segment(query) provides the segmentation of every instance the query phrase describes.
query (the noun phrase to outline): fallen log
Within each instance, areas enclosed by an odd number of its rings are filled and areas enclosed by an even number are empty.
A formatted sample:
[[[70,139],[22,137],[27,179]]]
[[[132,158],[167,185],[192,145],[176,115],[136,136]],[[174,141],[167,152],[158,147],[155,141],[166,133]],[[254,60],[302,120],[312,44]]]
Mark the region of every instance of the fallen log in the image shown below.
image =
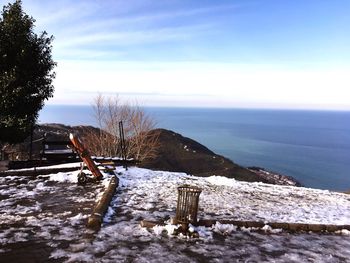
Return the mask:
[[[143,220],[141,221],[140,222],[140,226],[146,228],[153,228],[153,227],[158,225],[160,226],[164,226],[165,224],[164,222],[160,221],[153,221]]]
[[[13,176],[32,176],[34,177],[40,175],[44,175],[53,174],[61,172],[68,172],[75,171],[79,169],[78,165],[77,167],[54,168],[34,168],[23,170],[10,170],[2,172],[0,172],[0,177]]]
[[[215,220],[206,219],[202,220],[199,220],[196,226],[212,227],[218,222],[222,224],[229,224],[234,225],[240,228],[249,228],[262,229],[265,225],[269,226],[273,229],[281,229],[286,231],[295,232],[327,232],[334,232],[339,231],[344,229],[350,231],[350,225],[342,225],[320,224],[316,224],[294,223],[267,223],[256,221],[249,221],[227,220]],[[141,227],[152,228],[157,225],[161,226],[166,224],[164,222],[143,220],[139,223]]]
[[[0,171],[4,171],[8,170],[9,166],[9,161],[0,161]]]
[[[344,225],[322,224],[317,224],[295,223],[281,223],[275,222],[267,223],[256,221],[248,221],[226,220],[198,220],[198,226],[210,227],[214,225],[218,222],[222,224],[231,224],[239,227],[252,228],[262,228],[266,225],[271,227],[273,229],[280,229],[292,232],[298,232],[302,231],[307,232],[309,231],[314,232],[334,232],[345,229],[350,231],[350,225]]]
[[[117,187],[119,183],[119,179],[115,176],[113,177],[112,177],[108,186],[100,199],[95,206],[92,213],[88,219],[87,226],[87,228],[97,231],[101,228],[101,225],[103,221],[103,218],[113,197]]]

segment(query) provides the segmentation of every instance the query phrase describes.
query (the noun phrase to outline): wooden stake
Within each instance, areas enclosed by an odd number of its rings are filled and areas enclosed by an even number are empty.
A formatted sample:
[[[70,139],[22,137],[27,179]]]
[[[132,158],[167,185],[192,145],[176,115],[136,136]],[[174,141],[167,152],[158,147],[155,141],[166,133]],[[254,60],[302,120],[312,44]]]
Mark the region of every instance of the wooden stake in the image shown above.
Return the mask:
[[[70,134],[70,139],[74,147],[83,161],[87,166],[88,168],[97,179],[101,179],[104,177],[103,176],[100,171],[92,160],[90,155],[88,151],[83,145],[77,137],[73,137],[75,136],[71,133]]]

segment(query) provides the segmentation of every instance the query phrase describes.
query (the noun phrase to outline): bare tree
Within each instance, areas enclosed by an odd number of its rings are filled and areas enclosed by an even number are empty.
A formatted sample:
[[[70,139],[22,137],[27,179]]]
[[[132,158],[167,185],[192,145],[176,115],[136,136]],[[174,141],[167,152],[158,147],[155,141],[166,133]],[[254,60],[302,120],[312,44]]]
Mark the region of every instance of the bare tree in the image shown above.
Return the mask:
[[[98,138],[90,138],[92,139],[96,139],[92,142],[95,144],[97,143],[94,148],[94,152],[95,151],[97,155],[101,155],[103,151],[104,146],[103,143],[104,139],[103,138],[104,134],[102,130],[103,126],[104,113],[103,106],[103,98],[101,94],[99,94],[94,100],[93,107],[94,117],[98,124],[98,128],[100,129],[99,133]]]
[[[142,109],[137,103],[133,104],[129,103],[122,103],[121,99],[117,96],[109,97],[107,98],[100,94],[94,99],[93,106],[94,116],[100,129],[99,134],[86,134],[84,138],[89,146],[91,152],[96,155],[107,156],[121,156],[120,141],[119,134],[120,134],[118,122],[123,122],[125,140],[126,144],[125,153],[127,158],[132,158],[142,162],[146,159],[150,159],[156,157],[158,146],[158,140],[159,134],[154,129],[156,125],[155,120]]]
[[[129,124],[133,134],[130,138],[130,143],[132,154],[138,160],[142,161],[149,158],[153,158],[156,156],[156,152],[158,144],[158,140],[159,134],[154,131],[152,132],[155,126],[155,123],[153,119],[143,111],[140,107],[136,105],[137,106],[131,107],[130,120]]]

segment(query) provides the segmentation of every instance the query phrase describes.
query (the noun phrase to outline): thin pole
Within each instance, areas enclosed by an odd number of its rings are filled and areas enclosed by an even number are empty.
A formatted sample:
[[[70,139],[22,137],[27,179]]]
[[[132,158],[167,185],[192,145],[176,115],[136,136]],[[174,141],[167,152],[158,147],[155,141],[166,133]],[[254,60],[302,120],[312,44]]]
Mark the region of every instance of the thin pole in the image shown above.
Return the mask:
[[[119,123],[119,129],[121,145],[122,155],[122,157],[124,164],[125,169],[128,170],[126,159],[127,159],[126,156],[126,150],[125,139],[123,126],[123,122],[121,120]]]
[[[30,149],[29,156],[29,160],[32,160],[32,156],[33,140],[33,134],[34,126],[32,121],[31,125],[31,129],[30,142]]]

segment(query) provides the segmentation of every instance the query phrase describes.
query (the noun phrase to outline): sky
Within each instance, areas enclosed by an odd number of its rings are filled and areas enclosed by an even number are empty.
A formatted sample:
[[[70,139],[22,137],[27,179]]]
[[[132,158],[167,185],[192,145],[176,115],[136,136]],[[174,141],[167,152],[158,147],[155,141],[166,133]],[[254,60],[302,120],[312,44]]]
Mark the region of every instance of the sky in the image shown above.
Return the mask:
[[[55,37],[53,44],[53,58],[57,62],[54,97],[49,100],[47,104],[90,104],[98,93],[119,96],[128,100],[135,100],[146,106],[266,108],[350,110],[350,30],[350,0],[216,0],[186,0],[97,0],[55,1],[23,0],[24,11],[36,19],[36,32],[46,31]],[[0,0],[2,6],[9,1]]]

